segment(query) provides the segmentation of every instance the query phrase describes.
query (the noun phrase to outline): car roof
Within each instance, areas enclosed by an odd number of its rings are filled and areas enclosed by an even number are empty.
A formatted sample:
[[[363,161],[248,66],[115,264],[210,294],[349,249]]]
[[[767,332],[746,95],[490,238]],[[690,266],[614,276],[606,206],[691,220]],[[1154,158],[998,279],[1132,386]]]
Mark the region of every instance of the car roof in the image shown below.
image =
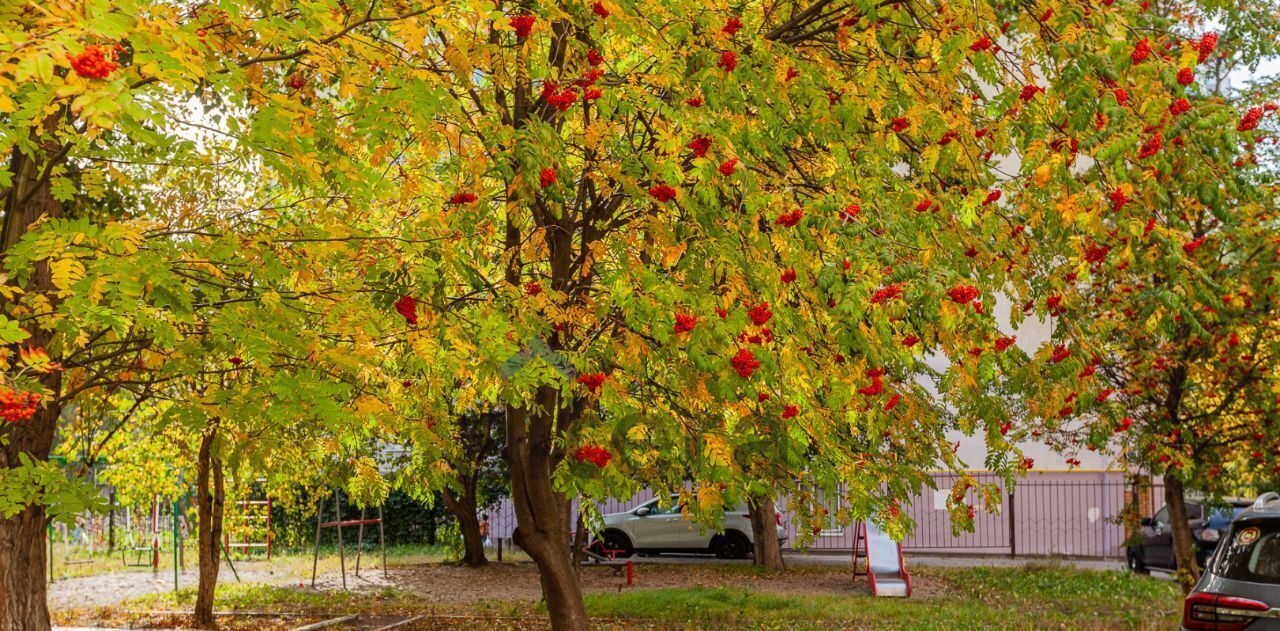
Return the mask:
[[[1248,520],[1255,520],[1272,518],[1280,519],[1280,493],[1272,492],[1268,492],[1261,495],[1247,508],[1236,516],[1235,521]]]
[[[1210,506],[1232,506],[1238,508],[1244,508],[1253,505],[1256,500],[1251,498],[1233,497],[1216,498],[1212,499],[1207,497],[1188,497],[1185,502]]]

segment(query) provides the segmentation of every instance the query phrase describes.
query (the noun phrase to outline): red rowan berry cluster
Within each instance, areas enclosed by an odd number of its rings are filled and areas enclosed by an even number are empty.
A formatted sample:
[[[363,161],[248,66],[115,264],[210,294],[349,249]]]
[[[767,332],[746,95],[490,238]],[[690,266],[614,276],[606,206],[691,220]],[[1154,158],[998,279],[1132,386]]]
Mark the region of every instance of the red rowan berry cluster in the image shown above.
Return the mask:
[[[1196,46],[1198,53],[1198,62],[1202,63],[1207,60],[1209,56],[1213,53],[1219,38],[1218,34],[1214,32],[1204,34],[1198,42]]]
[[[1237,127],[1237,131],[1248,131],[1256,128],[1263,114],[1263,109],[1258,107],[1254,107],[1249,109],[1240,122]]]
[[[516,34],[519,39],[524,39],[529,36],[536,21],[536,16],[532,15],[518,15],[510,18],[510,23]]]
[[[736,52],[732,51],[723,51],[720,55],[717,66],[727,72],[731,72],[736,68],[738,61]]]
[[[896,284],[891,284],[876,291],[869,301],[874,304],[880,304],[892,299],[902,296],[903,291],[900,285]]]
[[[785,227],[792,227],[797,226],[803,216],[803,212],[801,208],[797,208],[788,213],[783,213],[778,216],[774,223]]]
[[[744,378],[750,378],[754,372],[762,364],[755,357],[753,352],[745,348],[739,350],[737,354],[731,359],[731,364],[737,373]]]
[[[958,285],[947,292],[949,297],[955,302],[961,304],[966,304],[974,300],[979,294],[978,289],[971,285]]]
[[[704,136],[699,136],[687,144],[686,147],[691,150],[694,157],[704,157],[710,149],[712,142],[711,138]]]
[[[578,448],[573,454],[574,460],[580,463],[584,462],[588,462],[599,468],[603,468],[608,465],[612,458],[611,452],[606,448],[599,446],[584,446]]]
[[[1139,158],[1144,159],[1152,156],[1159,152],[1163,145],[1163,136],[1158,130],[1141,146],[1139,153]]]
[[[91,45],[86,47],[81,54],[71,57],[70,62],[72,69],[81,77],[93,79],[103,79],[107,77],[119,67],[115,60],[115,52],[106,46]]]
[[[770,309],[769,302],[763,302],[750,308],[747,314],[754,325],[760,326],[764,325],[771,319],[773,314]]]
[[[869,397],[879,395],[883,390],[883,383],[881,378],[884,373],[884,369],[867,369],[866,374],[872,381],[871,385],[858,390],[859,393]]]
[[[1140,63],[1148,58],[1151,53],[1150,39],[1144,38],[1139,40],[1131,54],[1131,59],[1134,64]]]
[[[416,312],[417,300],[411,296],[406,295],[399,299],[394,306],[396,310],[410,324],[415,326],[418,322],[418,318]]]
[[[683,333],[692,331],[696,327],[697,319],[696,315],[685,313],[677,313],[675,316],[675,323],[672,330],[676,333]]]
[[[32,392],[19,392],[0,386],[0,417],[9,422],[15,423],[29,419],[34,413],[41,398],[39,394]]]
[[[590,392],[597,392],[603,384],[606,378],[605,373],[587,373],[579,376],[576,381],[580,384],[585,386]]]
[[[577,102],[578,96],[577,92],[571,87],[560,89],[559,84],[553,81],[546,81],[543,85],[543,91],[542,96],[547,103],[559,111],[567,111]]]
[[[676,190],[672,187],[666,184],[657,184],[648,189],[648,194],[657,201],[664,203],[675,199],[676,195]]]

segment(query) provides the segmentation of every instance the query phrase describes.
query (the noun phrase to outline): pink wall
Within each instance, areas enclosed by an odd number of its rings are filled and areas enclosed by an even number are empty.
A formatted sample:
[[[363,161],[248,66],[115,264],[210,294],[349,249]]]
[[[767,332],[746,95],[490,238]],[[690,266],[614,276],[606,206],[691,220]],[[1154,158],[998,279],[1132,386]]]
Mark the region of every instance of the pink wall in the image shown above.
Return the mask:
[[[905,550],[924,552],[1009,554],[1013,545],[1018,555],[1064,556],[1104,558],[1124,557],[1124,530],[1118,519],[1124,504],[1126,477],[1123,472],[1034,472],[1019,480],[1014,488],[1011,516],[1007,488],[997,513],[988,513],[978,508],[973,532],[953,536],[944,502],[955,478],[949,474],[934,474],[937,490],[926,488],[918,495],[902,502],[903,508],[916,523],[915,531],[903,542]],[[809,550],[817,552],[849,552],[853,539],[853,527],[826,531],[817,537]],[[488,511],[492,536],[508,539],[516,522],[510,506],[506,501]],[[610,500],[602,503],[601,510],[606,513],[626,511],[654,497],[651,491],[644,491],[624,501]],[[784,547],[790,548],[795,539],[795,530],[782,497],[778,505],[790,536]],[[978,474],[980,482],[999,481],[993,474]]]

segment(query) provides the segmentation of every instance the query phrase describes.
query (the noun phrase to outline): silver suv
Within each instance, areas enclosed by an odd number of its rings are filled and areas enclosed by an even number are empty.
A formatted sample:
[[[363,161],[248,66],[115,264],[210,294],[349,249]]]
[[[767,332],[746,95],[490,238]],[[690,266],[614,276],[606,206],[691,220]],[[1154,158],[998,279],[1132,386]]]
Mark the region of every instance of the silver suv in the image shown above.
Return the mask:
[[[605,549],[619,551],[619,556],[629,556],[635,553],[653,554],[667,552],[713,553],[722,558],[744,558],[754,549],[754,543],[749,515],[743,504],[725,512],[721,532],[708,530],[683,517],[678,495],[672,495],[665,506],[660,505],[659,498],[652,499],[629,511],[603,515],[604,526],[600,542]],[[781,523],[781,513],[775,513],[776,534],[780,542],[785,541],[786,532]]]
[[[1248,631],[1280,630],[1280,494],[1269,492],[1259,497],[1251,507],[1242,512],[1233,520],[1229,532],[1223,536],[1194,590],[1185,598],[1182,625],[1183,630]]]

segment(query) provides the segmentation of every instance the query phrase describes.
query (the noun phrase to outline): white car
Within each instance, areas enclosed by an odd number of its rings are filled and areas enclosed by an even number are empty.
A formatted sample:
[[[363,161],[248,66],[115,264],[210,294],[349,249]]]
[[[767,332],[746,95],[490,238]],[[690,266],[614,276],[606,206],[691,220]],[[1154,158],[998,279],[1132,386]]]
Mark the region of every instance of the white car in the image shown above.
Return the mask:
[[[620,551],[619,556],[629,556],[634,553],[685,552],[702,553],[711,552],[722,558],[744,558],[754,550],[754,543],[749,514],[743,504],[724,514],[721,532],[705,528],[683,517],[678,495],[673,495],[665,507],[659,505],[659,498],[655,498],[629,511],[603,515],[604,527],[599,540],[604,549]],[[786,540],[786,532],[781,523],[781,513],[775,513],[776,534],[780,542]]]

